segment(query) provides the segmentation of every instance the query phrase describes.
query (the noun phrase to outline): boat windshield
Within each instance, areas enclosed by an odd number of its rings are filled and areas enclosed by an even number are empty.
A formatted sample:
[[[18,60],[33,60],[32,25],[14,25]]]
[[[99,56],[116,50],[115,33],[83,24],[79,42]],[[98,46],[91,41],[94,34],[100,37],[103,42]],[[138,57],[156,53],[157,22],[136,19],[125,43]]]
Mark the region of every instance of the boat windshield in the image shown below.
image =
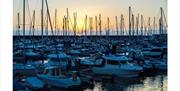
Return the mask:
[[[161,52],[161,49],[153,49],[150,51],[155,52]]]

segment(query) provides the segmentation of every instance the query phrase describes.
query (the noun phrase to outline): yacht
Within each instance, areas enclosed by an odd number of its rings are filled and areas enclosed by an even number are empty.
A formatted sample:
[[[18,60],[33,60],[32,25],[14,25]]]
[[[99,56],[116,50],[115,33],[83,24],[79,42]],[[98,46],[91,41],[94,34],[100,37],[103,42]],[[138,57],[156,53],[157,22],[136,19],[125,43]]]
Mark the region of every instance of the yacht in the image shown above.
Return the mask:
[[[96,67],[92,67],[92,69],[93,73],[103,75],[108,75],[122,77],[137,77],[143,70],[144,69],[140,66],[133,63],[132,62],[133,60],[132,59],[122,55],[109,55],[101,57],[104,59],[101,65],[103,66]]]

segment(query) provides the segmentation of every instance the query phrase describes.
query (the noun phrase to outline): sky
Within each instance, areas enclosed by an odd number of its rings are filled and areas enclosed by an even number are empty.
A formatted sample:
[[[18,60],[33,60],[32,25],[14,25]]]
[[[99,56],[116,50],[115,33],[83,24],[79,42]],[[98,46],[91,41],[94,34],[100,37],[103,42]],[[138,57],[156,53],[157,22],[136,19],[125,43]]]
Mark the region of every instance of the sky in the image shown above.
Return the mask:
[[[162,7],[164,11],[166,17],[167,19],[167,0],[48,0],[48,3],[51,16],[53,24],[54,24],[54,18],[55,14],[54,14],[56,7],[57,9],[57,17],[58,27],[61,28],[62,20],[63,16],[67,15],[66,14],[66,8],[70,9],[69,10],[69,14],[73,22],[73,13],[76,12],[77,12],[77,26],[80,28],[82,28],[85,17],[86,14],[89,17],[94,17],[99,15],[100,13],[102,17],[103,26],[105,26],[107,19],[108,16],[110,18],[111,26],[113,27],[115,24],[115,16],[118,16],[118,21],[120,21],[120,15],[123,14],[125,18],[125,24],[127,27],[128,23],[128,7],[131,6],[132,11],[135,16],[137,16],[138,13],[144,15],[145,21],[149,20],[146,18],[150,17],[152,18],[151,20],[152,22],[154,16],[155,17],[158,19],[160,16],[160,7]],[[32,13],[34,9],[36,13],[36,28],[38,28],[37,31],[40,27],[40,21],[41,1],[43,0],[26,0],[26,27],[28,27],[28,25],[30,22],[30,17],[32,17]],[[13,23],[14,27],[13,31],[17,30],[16,29],[17,21],[17,12],[21,13],[20,14],[20,22],[22,25],[22,14],[23,0],[13,0]],[[29,3],[29,7],[28,9],[28,5]],[[46,8],[46,7],[47,6],[43,7]]]

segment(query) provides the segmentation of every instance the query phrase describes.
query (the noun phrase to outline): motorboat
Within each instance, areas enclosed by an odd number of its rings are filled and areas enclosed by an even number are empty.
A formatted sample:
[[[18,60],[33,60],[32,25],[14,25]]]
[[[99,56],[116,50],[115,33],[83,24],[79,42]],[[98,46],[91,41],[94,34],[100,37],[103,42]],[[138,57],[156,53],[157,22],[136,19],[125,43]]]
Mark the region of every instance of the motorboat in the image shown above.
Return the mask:
[[[64,66],[65,67],[69,65],[70,66],[75,66],[74,62],[72,60],[71,62],[70,56],[64,53],[52,53],[48,55],[47,54],[48,60],[49,61],[45,64],[43,64],[47,67],[48,66]]]
[[[144,69],[147,70],[151,70],[155,69],[163,71],[163,70],[166,71],[167,69],[167,61],[163,60],[158,59],[160,60],[154,59],[150,58],[152,59],[145,60],[143,66]]]
[[[146,57],[154,57],[159,58],[163,55],[162,54],[163,51],[161,47],[155,47],[151,48],[148,50],[143,51],[142,54]]]
[[[77,76],[76,72],[72,72],[72,74],[67,74],[65,70],[63,70],[63,68],[59,66],[60,67],[54,66],[49,67],[45,68],[44,72],[42,73],[44,74],[39,74],[36,76],[47,84],[54,87],[65,88],[70,88],[79,87],[81,85],[81,81],[79,77]]]
[[[103,75],[109,75],[121,77],[137,77],[143,70],[144,69],[140,66],[136,64],[134,64],[131,62],[129,61],[133,61],[132,59],[122,55],[108,55],[101,57],[104,59],[102,63],[102,66],[96,67],[92,67],[92,69],[93,73]]]
[[[35,66],[24,64],[17,63],[13,63],[13,74],[16,75],[17,73],[21,73],[31,75],[37,74],[38,72],[38,71]]]

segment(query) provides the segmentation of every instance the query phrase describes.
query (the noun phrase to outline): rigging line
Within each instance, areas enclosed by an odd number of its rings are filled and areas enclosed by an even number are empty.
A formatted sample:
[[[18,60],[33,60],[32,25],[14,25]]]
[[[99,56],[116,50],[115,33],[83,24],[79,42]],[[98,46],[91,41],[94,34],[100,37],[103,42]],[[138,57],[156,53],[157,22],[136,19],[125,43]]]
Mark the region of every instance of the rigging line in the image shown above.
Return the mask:
[[[164,11],[163,9],[163,14],[165,21],[166,27],[168,27],[166,19],[164,12]]]
[[[16,17],[18,17],[14,20],[18,22],[15,23],[18,23],[15,28],[16,30],[17,28],[16,32],[17,30],[17,35],[21,36],[20,35],[20,24],[19,26],[20,22],[20,15],[19,14],[21,13],[18,12]]]
[[[55,36],[55,34],[53,32],[53,28],[50,15],[49,10],[48,4],[47,0],[45,0],[46,5],[47,9],[47,13],[48,15],[50,24],[52,35]],[[58,53],[56,44],[55,47],[58,60],[59,58],[60,60]],[[58,40],[54,39],[55,42],[58,42],[56,41]]]
[[[46,35],[48,35],[47,30],[48,32],[48,24],[47,19],[48,21],[48,16],[47,11],[45,17],[44,21],[45,27],[46,25],[45,31]]]
[[[69,19],[71,27],[69,27],[69,29],[69,30],[73,30],[74,29],[70,29],[71,28],[73,28],[72,20],[71,19],[69,15]]]
[[[48,15],[49,19],[48,17],[51,29],[52,35],[54,35],[53,30],[51,19],[49,11],[49,9],[48,5],[47,0],[45,0],[46,2],[47,11]]]
[[[27,0],[26,4],[27,2],[27,7],[29,15],[28,14],[30,21],[29,19],[30,23],[29,34],[30,36],[31,30],[32,22],[30,10],[29,4],[28,0]]]
[[[85,26],[85,19],[84,18],[82,29],[81,27],[82,32],[81,30],[82,34],[83,34]]]

